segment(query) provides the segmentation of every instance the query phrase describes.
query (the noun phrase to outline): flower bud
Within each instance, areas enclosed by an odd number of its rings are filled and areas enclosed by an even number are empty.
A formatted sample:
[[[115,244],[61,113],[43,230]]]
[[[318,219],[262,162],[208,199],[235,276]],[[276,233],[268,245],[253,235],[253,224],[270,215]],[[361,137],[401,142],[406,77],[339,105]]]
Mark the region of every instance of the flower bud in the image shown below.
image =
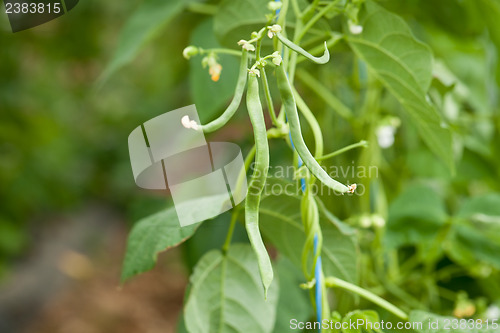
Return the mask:
[[[193,46],[187,46],[183,51],[183,57],[187,59],[189,59],[193,56],[197,55],[199,53],[199,49],[197,47]]]
[[[270,1],[269,3],[268,1],[267,7],[270,11],[274,11],[273,12],[278,10],[281,9],[282,5],[282,2],[280,1]]]
[[[215,53],[210,53],[210,54],[203,58],[202,61],[202,65],[204,68],[208,66],[209,68],[209,74],[211,77],[212,81],[216,82],[219,80],[222,69],[222,67],[217,61],[217,57]]]
[[[273,55],[272,60],[272,62],[277,66],[279,66],[281,64],[282,60],[282,58],[278,51],[274,51],[276,52],[273,52],[272,57]]]
[[[216,82],[219,80],[222,69],[222,66],[219,64],[217,63],[212,66],[209,67],[209,73],[211,76],[212,81]]]
[[[357,35],[362,33],[363,32],[363,28],[362,26],[355,23],[351,20],[349,20],[348,23],[349,30],[351,33],[352,34]]]

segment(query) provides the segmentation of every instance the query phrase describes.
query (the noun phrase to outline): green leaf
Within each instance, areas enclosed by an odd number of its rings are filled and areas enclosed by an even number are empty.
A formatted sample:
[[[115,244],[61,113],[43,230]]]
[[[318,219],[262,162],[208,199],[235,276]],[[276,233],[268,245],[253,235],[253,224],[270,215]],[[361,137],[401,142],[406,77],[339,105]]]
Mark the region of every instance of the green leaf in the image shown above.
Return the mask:
[[[300,283],[303,283],[303,276],[299,269],[292,264],[287,258],[281,257],[277,264],[277,272],[280,289],[277,311],[276,322],[273,332],[285,333],[286,332],[296,332],[290,328],[290,320],[295,318],[299,322],[305,322],[310,317],[312,308],[311,307],[307,291],[303,290],[299,287]]]
[[[471,198],[465,201],[459,210],[455,217],[453,226],[443,246],[449,257],[462,266],[474,269],[479,265],[488,264],[500,269],[500,258],[497,253],[500,253],[500,195],[496,193],[492,193]]]
[[[178,321],[177,324],[176,333],[189,333],[186,328],[186,325],[182,313],[181,313],[178,318],[177,321]]]
[[[497,53],[500,52],[500,29],[498,29],[498,17],[500,17],[500,2],[497,0],[476,0],[477,5],[484,21],[487,25],[490,37],[497,49]],[[500,84],[500,66],[497,65],[496,75],[496,79],[497,84]]]
[[[215,32],[220,41],[227,45],[235,47],[240,39],[249,39],[251,32],[259,30],[267,21],[265,15],[270,13],[267,7],[268,0],[241,0],[237,1],[229,0],[224,0],[221,3],[215,16],[214,26]]]
[[[448,180],[452,178],[447,168],[440,160],[436,159],[434,154],[424,147],[407,151],[407,160],[406,164],[416,178],[430,178]]]
[[[189,1],[181,0],[171,0],[167,1],[161,0],[144,0],[131,16],[122,29],[119,37],[116,50],[110,62],[107,66],[98,81],[103,82],[117,70],[128,63],[133,60],[144,45],[154,37],[155,37],[160,30],[165,25],[184,9]]]
[[[212,81],[208,72],[208,68],[203,68],[201,63],[202,57],[198,56],[192,57],[189,61],[190,68],[189,79],[190,89],[193,102],[196,106],[202,123],[206,123],[214,119],[217,113],[222,113],[227,105],[230,98],[233,96],[238,76],[238,72],[240,59],[234,56],[222,54],[218,57],[218,61],[222,66],[222,70],[220,78],[217,82]],[[213,32],[213,20],[209,19],[204,21],[194,29],[191,39],[190,44],[205,48],[217,48],[221,46],[217,41]]]
[[[261,221],[260,226],[263,233],[277,248],[281,253],[289,258],[297,267],[301,267],[301,257],[302,251],[305,241],[305,236],[303,226],[301,221],[300,204],[300,197],[283,193],[278,195],[269,195],[262,200],[260,210],[260,215]],[[322,208],[320,211],[320,221],[322,229],[323,237],[322,260],[325,276],[335,276],[352,283],[356,284],[358,281],[357,258],[357,244],[354,235],[349,233],[337,227],[343,223],[339,221],[331,214],[325,214]]]
[[[268,0],[224,0],[220,3],[214,22],[215,33],[221,43],[229,47],[237,48],[237,42],[242,39],[250,39],[251,32],[260,30],[268,21],[266,15],[272,13],[267,8]],[[293,27],[295,22],[295,14],[290,4],[287,16],[287,27]],[[300,9],[308,5],[305,0],[298,1]],[[266,38],[264,42],[270,40]]]
[[[410,186],[392,202],[389,208],[389,214],[387,226],[386,244],[390,247],[397,247],[411,244],[415,245],[432,242],[438,233],[438,230],[446,223],[447,215],[443,200],[435,191],[425,186],[419,185]]]
[[[337,219],[336,219],[335,223],[330,216],[320,215],[323,238],[322,257],[323,269],[326,276],[335,276],[356,285],[359,281],[357,262],[358,248],[356,238],[353,234],[348,234],[344,232],[336,226],[343,223]]]
[[[203,223],[192,237],[187,240],[183,245],[183,253],[184,261],[190,273],[192,272],[196,264],[203,256],[203,255],[211,250],[220,249],[224,243],[232,215],[234,212],[232,210],[219,215],[208,223]],[[236,223],[232,238],[232,242],[237,243],[241,242],[242,243],[248,242],[246,231],[242,223]]]
[[[452,332],[457,333],[499,333],[500,329],[492,329],[491,326],[492,320],[489,321],[489,328],[486,328],[486,323],[483,319],[483,327],[479,328],[475,326],[474,327],[460,328],[453,328],[452,325],[451,320],[457,320],[456,318],[450,317],[445,317],[423,311],[411,311],[409,315],[409,322],[413,323],[414,331],[418,333],[448,333]],[[416,323],[421,323],[420,327],[415,326]]]
[[[190,333],[203,333],[222,332],[261,333],[272,332],[276,317],[276,309],[278,301],[278,284],[274,282],[268,292],[267,300],[264,299],[264,292],[259,274],[257,260],[250,246],[241,244],[233,244],[225,255],[220,250],[215,250],[208,253],[202,258],[195,268],[194,272],[190,279],[191,288],[184,312],[185,324]]]
[[[355,54],[366,63],[373,73],[398,100],[405,108],[419,132],[420,136],[432,151],[445,162],[449,169],[454,171],[454,165],[450,130],[445,126],[438,112],[426,99],[426,93],[430,85],[432,77],[432,55],[430,49],[424,44],[415,39],[406,23],[398,16],[387,11],[372,1],[367,1],[360,14],[360,23],[363,27],[363,32],[359,35],[348,35],[348,41]]]
[[[465,202],[461,207],[456,216],[461,218],[472,219],[483,221],[486,223],[491,222],[491,223],[500,224],[500,194],[496,193],[488,194],[471,198]]]
[[[149,270],[153,268],[156,262],[158,254],[161,252],[178,245],[190,237],[197,229],[200,223],[184,227],[180,226],[174,206],[138,221],[132,229],[128,237],[126,253],[122,269],[121,281],[124,282],[134,276]]]
[[[368,329],[371,327],[369,323],[371,323],[374,327],[376,323],[380,323],[380,321],[378,313],[372,310],[357,310],[350,312],[344,317],[342,321],[349,324],[352,322],[358,322],[358,320],[362,320],[366,325],[362,327],[367,327],[367,330],[361,327],[353,328],[349,327],[350,325],[346,328],[342,328],[342,333],[356,333],[369,332],[367,333],[376,332],[383,332],[379,329]]]
[[[500,270],[500,237],[497,230],[494,234],[489,233],[485,230],[478,229],[476,225],[468,223],[454,225],[444,244],[444,248],[449,257],[462,266],[473,268],[480,264],[489,264],[494,266]]]

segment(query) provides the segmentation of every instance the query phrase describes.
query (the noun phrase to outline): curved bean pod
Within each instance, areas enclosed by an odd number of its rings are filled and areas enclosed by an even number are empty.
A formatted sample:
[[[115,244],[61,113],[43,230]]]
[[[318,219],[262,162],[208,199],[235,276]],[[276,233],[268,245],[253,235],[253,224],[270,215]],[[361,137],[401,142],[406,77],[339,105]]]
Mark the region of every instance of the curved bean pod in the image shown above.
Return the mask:
[[[325,49],[324,54],[320,57],[316,57],[312,55],[299,46],[294,43],[278,32],[276,35],[281,42],[289,48],[294,51],[302,55],[308,59],[316,63],[320,64],[324,64],[328,62],[330,58],[330,55],[328,50],[326,40],[324,43]]]
[[[231,102],[223,114],[216,119],[206,124],[201,126],[204,133],[209,133],[217,130],[226,124],[231,118],[239,107],[243,94],[247,79],[247,73],[248,51],[243,49],[239,70],[239,74],[235,91],[233,98]]]
[[[269,149],[267,136],[262,107],[259,96],[259,90],[257,77],[253,74],[249,74],[247,93],[247,107],[254,133],[256,152],[254,171],[249,185],[245,202],[245,225],[250,242],[257,257],[261,279],[263,283],[266,296],[267,298],[267,291],[273,279],[273,272],[271,262],[269,256],[262,240],[259,228],[259,210],[261,195],[266,182],[269,165]]]
[[[327,186],[338,192],[343,193],[351,192],[350,188],[331,178],[328,174],[318,163],[314,158],[308,149],[301,134],[300,122],[292,89],[287,76],[283,65],[277,67],[277,81],[280,94],[288,120],[290,131],[294,145],[299,155],[306,166],[314,176]]]

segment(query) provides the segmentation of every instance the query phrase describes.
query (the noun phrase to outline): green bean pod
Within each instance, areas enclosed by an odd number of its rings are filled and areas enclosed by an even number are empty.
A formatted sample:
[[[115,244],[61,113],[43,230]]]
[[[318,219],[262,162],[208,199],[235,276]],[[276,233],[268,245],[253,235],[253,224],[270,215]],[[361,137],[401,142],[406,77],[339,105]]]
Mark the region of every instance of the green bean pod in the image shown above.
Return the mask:
[[[351,192],[350,188],[331,178],[328,174],[318,163],[314,158],[308,149],[301,134],[300,122],[292,89],[283,65],[277,67],[277,79],[278,87],[287,117],[293,143],[298,154],[306,166],[315,177],[328,187],[338,192],[342,193]]]
[[[280,33],[276,33],[276,35],[281,42],[289,48],[294,51],[302,55],[308,59],[318,64],[324,64],[328,62],[330,58],[330,55],[328,50],[326,40],[324,43],[325,49],[324,54],[320,57],[316,57],[312,55],[301,47],[297,45],[288,39]]]
[[[255,141],[256,150],[255,165],[252,177],[248,187],[245,203],[245,225],[250,242],[257,257],[261,279],[263,283],[266,296],[267,298],[267,291],[273,279],[273,272],[270,258],[264,245],[259,228],[259,210],[261,195],[266,182],[269,166],[269,149],[265,123],[259,93],[258,81],[255,74],[249,74],[247,93],[247,108],[253,128]]]
[[[235,113],[239,106],[243,95],[247,79],[248,50],[242,50],[241,62],[240,63],[239,74],[235,91],[233,98],[230,103],[226,110],[216,119],[206,124],[201,126],[202,132],[207,133],[214,132],[226,124],[232,117]]]

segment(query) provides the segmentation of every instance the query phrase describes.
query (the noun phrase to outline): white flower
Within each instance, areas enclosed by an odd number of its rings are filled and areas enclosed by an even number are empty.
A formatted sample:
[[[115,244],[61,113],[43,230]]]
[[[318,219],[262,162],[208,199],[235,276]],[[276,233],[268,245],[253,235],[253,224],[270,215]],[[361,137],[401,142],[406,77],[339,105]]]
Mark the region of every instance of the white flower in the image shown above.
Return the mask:
[[[281,9],[282,5],[282,2],[280,1],[270,1],[269,3],[268,1],[267,7],[270,11],[274,11],[273,12],[278,10]]]
[[[372,222],[373,226],[380,228],[384,227],[386,223],[385,219],[380,215],[376,214],[373,214],[372,217]]]
[[[363,31],[363,27],[360,25],[354,23],[353,21],[349,20],[348,22],[348,26],[351,33],[352,34],[357,35],[362,33]]]
[[[255,47],[254,45],[250,43],[247,43],[243,45],[242,48],[248,51],[255,51]]]
[[[240,40],[238,43],[238,45],[241,45],[243,49],[247,50],[248,51],[255,51],[255,46],[247,41],[245,40]]]
[[[199,49],[197,47],[193,46],[187,46],[183,51],[183,57],[187,59],[189,59],[193,56],[198,54],[199,53]]]
[[[372,224],[372,219],[368,216],[370,215],[365,214],[361,216],[359,222],[361,227],[364,228],[370,228]]]
[[[282,60],[282,58],[278,51],[276,51],[272,53],[272,62],[277,66],[279,66],[281,64]]]
[[[268,37],[272,39],[276,34],[282,31],[281,25],[275,24],[271,26],[266,27],[268,28]]]
[[[184,128],[191,129],[197,130],[201,128],[200,125],[193,120],[190,120],[188,115],[186,115],[181,118],[181,122]]]
[[[500,319],[500,309],[498,306],[494,305],[490,305],[487,309],[485,315],[487,319],[492,320],[496,319]]]
[[[186,128],[190,128],[190,120],[188,115],[186,115],[182,117],[181,120],[182,125]]]
[[[391,125],[382,125],[377,128],[376,133],[378,143],[381,148],[385,149],[391,147],[394,143],[394,135],[396,131],[395,127]]]

